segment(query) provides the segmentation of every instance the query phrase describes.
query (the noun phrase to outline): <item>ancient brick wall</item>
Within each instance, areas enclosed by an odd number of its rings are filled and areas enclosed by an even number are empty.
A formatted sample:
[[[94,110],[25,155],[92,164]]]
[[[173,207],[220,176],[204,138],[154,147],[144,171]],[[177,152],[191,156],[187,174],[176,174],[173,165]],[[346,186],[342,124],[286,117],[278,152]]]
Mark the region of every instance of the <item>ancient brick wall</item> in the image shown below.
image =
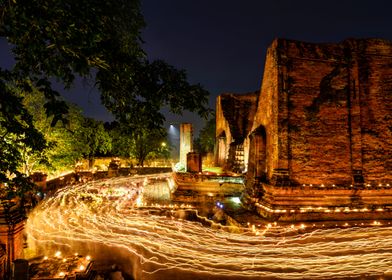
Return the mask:
[[[215,160],[215,164],[218,166],[224,166],[226,163],[229,148],[229,144],[232,142],[232,138],[229,125],[228,120],[224,117],[223,110],[221,103],[221,96],[218,96],[216,103],[216,137]]]
[[[255,146],[251,146],[250,168],[264,160],[268,179],[272,180],[275,170],[287,170],[292,184],[325,184],[348,185],[362,182],[361,173],[365,183],[375,184],[391,182],[392,176],[391,152],[392,148],[392,97],[392,44],[387,41],[374,39],[370,40],[347,40],[338,44],[315,44],[278,39],[274,41],[268,51],[260,97],[252,130],[254,135],[261,128],[265,130],[265,141],[255,141]],[[265,145],[266,153],[265,159],[259,158],[257,147],[258,143]],[[252,133],[250,137],[252,143]]]
[[[216,153],[216,163],[220,166],[228,165],[231,169],[235,163],[237,156],[241,153],[242,162],[247,162],[249,149],[248,142],[243,143],[252,127],[254,117],[256,110],[258,92],[250,92],[252,93],[238,94],[234,94],[228,93],[220,95],[217,99],[216,106],[216,144],[217,148]]]
[[[271,179],[274,168],[278,168],[279,164],[279,155],[278,128],[277,124],[278,120],[278,101],[279,93],[278,89],[279,85],[278,74],[278,59],[276,47],[278,42],[274,42],[272,46],[267,50],[267,54],[260,94],[258,101],[257,108],[253,124],[252,131],[250,138],[250,147],[248,169],[248,178],[257,177],[257,165],[261,164],[266,166],[267,177]],[[266,139],[261,139],[265,141],[257,141],[254,136],[257,131],[265,131]],[[265,142],[261,145],[266,145],[266,158],[260,157],[260,149],[264,149],[260,147],[259,148],[260,142]],[[285,167],[288,164],[283,163]]]
[[[370,42],[360,42],[358,47],[365,55],[358,57],[359,94],[360,98],[360,120],[362,144],[362,165],[365,182],[373,183],[382,182],[390,182],[392,179],[392,43],[379,40],[375,40]]]
[[[286,41],[281,44],[279,52],[281,56],[279,62],[281,71],[279,75],[283,83],[280,94],[281,100],[280,105],[287,108],[288,114],[280,116],[279,121],[280,130],[287,130],[287,138],[282,140],[288,146],[283,150],[287,151],[288,165],[291,180],[300,184],[351,184],[352,173],[351,169],[348,109],[349,87],[348,83],[349,75],[348,65],[343,56],[343,49],[338,48],[334,45],[317,45]]]

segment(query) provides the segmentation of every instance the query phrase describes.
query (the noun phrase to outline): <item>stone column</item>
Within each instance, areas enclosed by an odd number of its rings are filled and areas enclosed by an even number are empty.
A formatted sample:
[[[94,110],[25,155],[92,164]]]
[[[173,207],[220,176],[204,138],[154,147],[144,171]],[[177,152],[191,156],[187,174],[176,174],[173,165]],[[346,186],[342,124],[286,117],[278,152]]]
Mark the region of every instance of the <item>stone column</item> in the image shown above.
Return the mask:
[[[187,154],[193,150],[192,143],[193,138],[192,131],[192,124],[188,123],[182,123],[180,126],[180,162],[185,168],[187,165]]]

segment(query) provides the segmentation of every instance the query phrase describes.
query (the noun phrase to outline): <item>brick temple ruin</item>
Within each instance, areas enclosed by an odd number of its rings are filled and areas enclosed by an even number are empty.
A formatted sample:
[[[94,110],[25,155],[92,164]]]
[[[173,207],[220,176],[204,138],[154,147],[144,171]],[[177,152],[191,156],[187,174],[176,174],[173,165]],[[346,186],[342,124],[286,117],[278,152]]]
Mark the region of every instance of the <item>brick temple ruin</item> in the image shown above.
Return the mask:
[[[216,113],[216,163],[231,170],[246,172],[246,189],[242,200],[253,207],[263,216],[275,220],[324,220],[392,218],[392,42],[379,39],[349,39],[337,44],[316,44],[276,38],[268,49],[260,92],[240,95],[224,94],[218,97]]]
[[[24,214],[19,206],[13,203],[8,203],[3,200],[0,206],[0,279],[10,279],[11,275],[12,262],[23,257],[24,242],[23,231],[26,218]]]

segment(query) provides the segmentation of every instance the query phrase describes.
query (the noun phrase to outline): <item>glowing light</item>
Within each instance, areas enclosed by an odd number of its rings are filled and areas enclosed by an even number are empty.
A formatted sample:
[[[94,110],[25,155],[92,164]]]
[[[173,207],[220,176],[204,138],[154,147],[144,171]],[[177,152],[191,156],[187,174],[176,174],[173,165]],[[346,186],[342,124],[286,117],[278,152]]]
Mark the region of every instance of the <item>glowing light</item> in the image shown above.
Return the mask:
[[[81,271],[85,270],[85,268],[82,264],[81,266],[80,264],[79,269]]]
[[[241,202],[240,198],[238,197],[233,197],[232,196],[231,201],[237,204],[240,204]]]
[[[65,272],[60,272],[59,275],[61,277],[65,276]]]
[[[58,259],[61,255],[61,251],[56,251],[55,256],[56,257],[58,257]]]
[[[83,254],[87,248],[95,248],[99,253],[103,249],[130,255],[135,264],[142,279],[164,279],[161,275],[185,272],[188,275],[203,275],[204,279],[220,279],[230,277],[234,279],[334,279],[337,275],[341,278],[358,278],[364,275],[381,276],[392,267],[392,227],[371,221],[361,227],[342,227],[343,223],[333,229],[329,223],[326,227],[316,229],[309,225],[302,224],[298,225],[271,224],[257,228],[250,224],[239,233],[229,232],[230,227],[214,224],[213,228],[203,226],[199,223],[174,218],[167,213],[189,205],[160,205],[156,203],[154,207],[164,211],[164,215],[152,214],[151,208],[135,207],[142,185],[133,185],[130,179],[116,179],[78,185],[60,190],[52,197],[44,201],[30,213],[26,228],[28,243],[42,252],[46,252],[56,244],[60,248],[65,247]],[[326,207],[320,209],[314,208],[310,211],[325,211]],[[131,193],[131,200],[126,196]],[[145,189],[151,187],[146,184]],[[257,206],[264,209],[263,205]]]
[[[91,256],[86,256],[86,260],[90,261],[91,260]]]

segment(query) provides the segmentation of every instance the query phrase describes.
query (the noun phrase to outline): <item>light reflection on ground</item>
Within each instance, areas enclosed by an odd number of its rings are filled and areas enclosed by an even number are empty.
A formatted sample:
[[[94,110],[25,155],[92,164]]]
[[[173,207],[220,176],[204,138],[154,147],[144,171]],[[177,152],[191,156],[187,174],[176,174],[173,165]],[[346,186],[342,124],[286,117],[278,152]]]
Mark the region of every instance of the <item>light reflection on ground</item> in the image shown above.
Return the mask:
[[[96,254],[95,258],[108,258],[116,256],[116,250],[132,264],[131,273],[138,279],[324,279],[335,279],[351,277],[375,276],[375,279],[392,277],[392,228],[378,226],[362,228],[339,228],[302,232],[295,228],[274,226],[258,231],[258,236],[250,230],[240,234],[204,227],[198,223],[175,219],[169,215],[155,215],[145,209],[136,208],[137,197],[143,193],[150,200],[155,194],[165,201],[168,194],[164,191],[165,185],[147,184],[143,187],[128,178],[116,178],[63,189],[39,206],[29,217],[27,227],[29,246],[36,248],[37,252],[65,248],[83,253],[91,253],[79,250],[95,250]]]

